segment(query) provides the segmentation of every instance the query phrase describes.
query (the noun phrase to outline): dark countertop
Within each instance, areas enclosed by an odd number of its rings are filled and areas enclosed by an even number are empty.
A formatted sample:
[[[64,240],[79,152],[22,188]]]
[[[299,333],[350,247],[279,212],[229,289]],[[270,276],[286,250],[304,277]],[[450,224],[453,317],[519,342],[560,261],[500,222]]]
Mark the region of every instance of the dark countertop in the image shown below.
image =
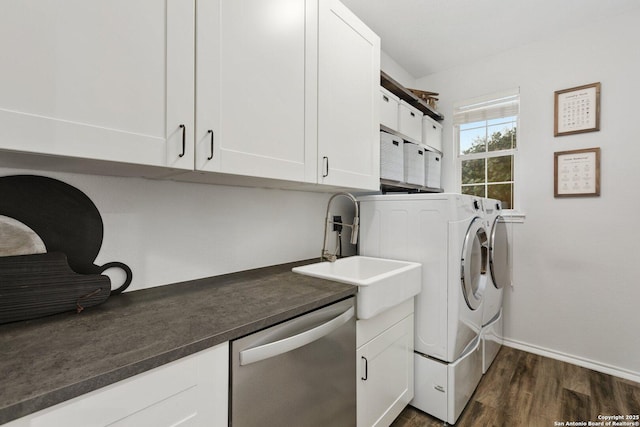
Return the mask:
[[[111,297],[102,305],[89,308],[80,314],[66,313],[39,319],[0,325],[0,424],[16,419],[213,346],[245,335],[355,294],[357,287],[292,273],[291,267],[311,263],[306,261],[251,270],[130,292]]]

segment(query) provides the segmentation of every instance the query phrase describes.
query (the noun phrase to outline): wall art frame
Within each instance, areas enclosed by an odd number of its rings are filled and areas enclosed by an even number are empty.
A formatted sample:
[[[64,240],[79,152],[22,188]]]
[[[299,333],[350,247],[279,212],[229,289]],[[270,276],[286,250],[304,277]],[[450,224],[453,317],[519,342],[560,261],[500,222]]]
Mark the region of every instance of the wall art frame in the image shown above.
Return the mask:
[[[600,147],[592,148],[557,152],[554,153],[554,197],[600,197]]]
[[[554,96],[554,137],[596,131],[600,131],[600,104],[601,82],[594,83],[561,90],[555,91]]]

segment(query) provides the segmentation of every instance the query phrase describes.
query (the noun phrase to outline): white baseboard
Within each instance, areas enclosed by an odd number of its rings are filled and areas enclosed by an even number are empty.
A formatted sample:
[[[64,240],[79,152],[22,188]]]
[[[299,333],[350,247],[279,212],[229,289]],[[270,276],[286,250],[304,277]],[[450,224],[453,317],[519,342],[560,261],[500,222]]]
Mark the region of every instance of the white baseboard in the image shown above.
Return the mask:
[[[503,344],[509,347],[558,360],[600,372],[640,383],[640,373],[605,364],[576,356],[564,353],[509,339],[503,337]]]

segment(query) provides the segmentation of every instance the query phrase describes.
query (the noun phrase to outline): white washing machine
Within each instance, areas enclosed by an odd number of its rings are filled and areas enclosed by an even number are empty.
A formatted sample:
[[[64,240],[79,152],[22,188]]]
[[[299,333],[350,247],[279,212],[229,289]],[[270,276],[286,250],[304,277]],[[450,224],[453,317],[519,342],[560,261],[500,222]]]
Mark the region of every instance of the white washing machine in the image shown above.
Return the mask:
[[[510,251],[507,226],[501,214],[501,202],[494,199],[483,199],[484,210],[489,234],[489,272],[485,291],[482,338],[483,374],[486,373],[502,345],[503,327],[502,313],[503,289],[511,283],[511,272]]]
[[[422,291],[415,298],[415,395],[412,405],[449,423],[455,423],[482,377],[481,335],[483,315],[483,299],[486,286],[489,244],[481,199],[472,195],[444,194],[397,194],[360,197],[360,255],[419,262],[423,264]]]

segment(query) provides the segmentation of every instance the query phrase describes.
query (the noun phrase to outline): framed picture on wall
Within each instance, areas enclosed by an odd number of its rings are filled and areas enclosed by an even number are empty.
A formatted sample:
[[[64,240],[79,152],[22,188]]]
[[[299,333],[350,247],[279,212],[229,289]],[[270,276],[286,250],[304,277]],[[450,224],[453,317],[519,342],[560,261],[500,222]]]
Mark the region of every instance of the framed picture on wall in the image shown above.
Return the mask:
[[[600,131],[600,98],[601,84],[598,82],[590,84],[562,90],[555,91],[555,96],[554,109],[555,113],[554,126],[554,136],[560,136],[586,132]]]
[[[578,150],[554,152],[554,197],[573,197],[600,196],[600,148],[591,148]]]

